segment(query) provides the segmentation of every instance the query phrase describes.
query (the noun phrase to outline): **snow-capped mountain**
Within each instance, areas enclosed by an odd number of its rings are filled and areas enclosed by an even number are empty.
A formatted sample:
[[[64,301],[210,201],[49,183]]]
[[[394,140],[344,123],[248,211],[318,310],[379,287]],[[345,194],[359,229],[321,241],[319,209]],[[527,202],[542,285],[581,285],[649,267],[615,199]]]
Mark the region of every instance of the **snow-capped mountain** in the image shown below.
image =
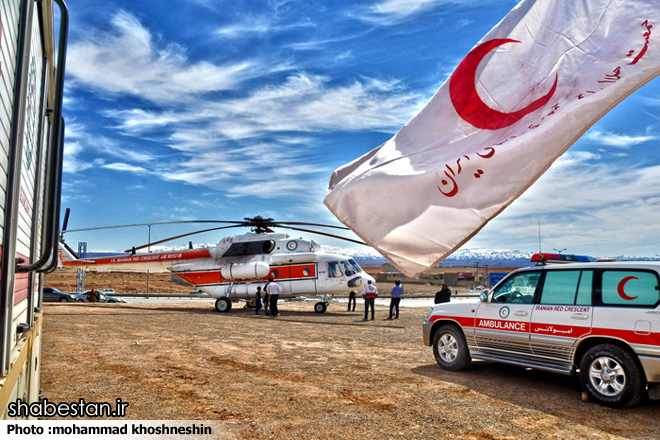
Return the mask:
[[[440,265],[449,266],[472,266],[478,264],[482,266],[522,267],[530,265],[530,262],[533,252],[523,252],[515,250],[485,249],[460,249],[443,261]],[[360,264],[366,266],[370,266],[387,263],[387,260],[371,248],[364,250],[356,250],[356,249],[322,246],[323,252],[347,255],[351,256]]]

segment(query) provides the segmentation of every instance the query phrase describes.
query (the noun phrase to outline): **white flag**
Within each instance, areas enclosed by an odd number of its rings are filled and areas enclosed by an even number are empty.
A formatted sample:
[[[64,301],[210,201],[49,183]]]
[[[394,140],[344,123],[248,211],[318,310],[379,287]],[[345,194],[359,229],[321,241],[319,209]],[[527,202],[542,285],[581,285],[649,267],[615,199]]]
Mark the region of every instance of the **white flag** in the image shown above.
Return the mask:
[[[660,1],[652,0],[525,0],[515,8],[470,51],[425,107],[389,141],[362,157],[336,170],[331,177],[325,203],[338,219],[381,253],[406,275],[415,275],[436,264],[459,248],[530,186],[593,124],[623,99],[660,73]]]

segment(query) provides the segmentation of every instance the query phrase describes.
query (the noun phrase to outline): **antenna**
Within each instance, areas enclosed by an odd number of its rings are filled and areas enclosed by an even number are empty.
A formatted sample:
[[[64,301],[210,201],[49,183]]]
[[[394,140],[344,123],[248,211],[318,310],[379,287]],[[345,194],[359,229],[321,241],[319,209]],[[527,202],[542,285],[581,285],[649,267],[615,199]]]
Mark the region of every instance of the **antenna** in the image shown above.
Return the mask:
[[[539,240],[538,238],[539,244],[539,254],[541,254],[541,221],[542,220],[538,219],[538,234]]]

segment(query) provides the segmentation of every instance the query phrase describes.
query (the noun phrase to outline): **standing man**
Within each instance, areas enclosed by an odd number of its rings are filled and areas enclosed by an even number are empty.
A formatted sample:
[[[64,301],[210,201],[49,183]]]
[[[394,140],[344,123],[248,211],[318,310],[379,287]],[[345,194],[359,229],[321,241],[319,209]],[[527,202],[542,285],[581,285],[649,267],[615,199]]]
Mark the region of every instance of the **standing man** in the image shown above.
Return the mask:
[[[274,318],[280,315],[278,311],[277,303],[281,289],[281,288],[278,284],[274,282],[272,277],[268,278],[268,283],[266,287],[268,293],[270,297],[270,308],[271,318]]]
[[[349,294],[348,304],[348,308],[347,311],[351,311],[351,302],[352,304],[352,311],[355,311],[356,303],[356,292],[354,291],[350,291]]]
[[[393,309],[396,308],[396,312],[395,319],[399,319],[399,306],[403,292],[403,287],[400,286],[400,281],[396,279],[395,283],[395,287],[391,289],[391,301],[389,315],[388,320],[393,320]]]
[[[265,316],[270,316],[270,310],[269,312],[270,302],[270,297],[268,293],[268,283],[266,283],[262,290],[263,294],[263,304],[265,312]]]
[[[261,286],[258,286],[257,289],[255,296],[255,314],[258,315],[259,311],[262,307],[262,297],[261,299],[262,294],[261,290]]]
[[[370,306],[371,308],[371,320],[374,320],[374,310],[375,300],[378,296],[378,292],[377,288],[373,285],[371,280],[368,280],[368,284],[364,288],[362,295],[364,299],[365,305],[365,316],[363,321],[368,321],[368,312]]]

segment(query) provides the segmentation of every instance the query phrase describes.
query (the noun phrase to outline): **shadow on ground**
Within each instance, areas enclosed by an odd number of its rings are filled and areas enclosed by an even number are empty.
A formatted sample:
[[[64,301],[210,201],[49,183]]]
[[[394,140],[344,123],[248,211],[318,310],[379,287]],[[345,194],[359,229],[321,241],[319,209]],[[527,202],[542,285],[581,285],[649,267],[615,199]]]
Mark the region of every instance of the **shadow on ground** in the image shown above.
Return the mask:
[[[465,387],[465,392],[473,391],[518,406],[539,411],[607,432],[629,438],[660,438],[660,401],[643,400],[637,407],[622,409],[611,409],[592,402],[582,402],[581,397],[581,386],[577,377],[557,374],[508,365],[479,361],[473,361],[469,369],[459,372],[444,371],[436,364],[423,365],[410,370],[415,374]],[[536,396],[546,396],[543,400]]]

